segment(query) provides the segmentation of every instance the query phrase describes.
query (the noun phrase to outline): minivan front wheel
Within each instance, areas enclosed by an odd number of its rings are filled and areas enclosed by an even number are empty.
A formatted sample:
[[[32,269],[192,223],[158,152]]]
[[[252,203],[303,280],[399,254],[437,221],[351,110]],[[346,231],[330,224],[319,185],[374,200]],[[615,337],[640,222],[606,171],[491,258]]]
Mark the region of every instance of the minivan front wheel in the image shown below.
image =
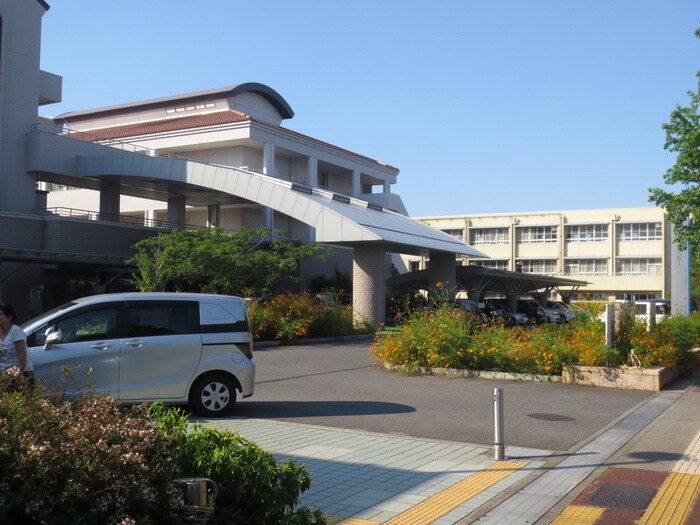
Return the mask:
[[[236,391],[234,383],[230,378],[222,374],[213,374],[199,379],[194,385],[190,395],[190,403],[193,410],[200,415],[206,417],[220,417],[228,414],[234,409],[236,398]]]

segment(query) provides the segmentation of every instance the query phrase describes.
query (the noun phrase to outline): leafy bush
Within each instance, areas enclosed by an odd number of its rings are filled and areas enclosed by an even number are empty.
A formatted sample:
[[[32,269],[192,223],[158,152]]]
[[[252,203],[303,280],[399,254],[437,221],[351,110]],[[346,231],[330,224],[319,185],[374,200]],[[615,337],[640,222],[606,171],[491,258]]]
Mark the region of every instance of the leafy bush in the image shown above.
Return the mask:
[[[486,324],[472,320],[462,312],[443,305],[430,310],[415,310],[403,323],[400,330],[378,332],[372,351],[382,361],[409,368],[426,367],[439,367],[540,374],[560,374],[564,365],[571,364],[602,365],[619,363],[618,354],[606,347],[603,323],[592,317],[579,318],[565,325],[547,324],[535,328],[525,327],[506,328],[502,323]]]
[[[169,452],[172,442],[159,429],[144,405],[121,410],[109,398],[85,395],[70,402],[55,396],[47,397],[41,388],[30,389],[16,373],[0,375],[0,524],[115,524],[133,519],[140,523],[179,523],[176,487],[172,483],[172,468]]]
[[[265,525],[291,525],[324,524],[325,520],[318,510],[312,511],[306,507],[297,507],[300,494],[310,487],[310,479],[304,466],[290,460],[279,464],[273,456],[255,444],[232,432],[204,428],[196,424],[187,428],[187,418],[175,409],[168,409],[157,403],[151,407],[159,421],[163,432],[173,440],[172,455],[176,477],[208,477],[218,484],[219,490],[214,514],[209,523],[215,524]]]
[[[649,328],[643,323],[637,323],[631,331],[630,342],[643,367],[656,366],[665,366],[676,367],[682,370],[688,370],[698,366],[699,353],[688,351],[700,345],[700,313],[693,313],[688,316],[672,316]]]
[[[256,300],[251,303],[248,308],[252,323],[255,340],[277,340],[288,343],[304,337],[337,336],[357,333],[354,327],[352,309],[351,305],[344,305],[337,301],[327,303],[308,292],[298,294],[290,293],[279,294],[267,300]]]
[[[220,490],[211,524],[261,524],[305,525],[326,523],[320,512],[297,506],[299,495],[310,487],[310,479],[303,465],[290,461],[278,464],[273,456],[254,444],[233,433],[188,426],[188,420],[179,410],[158,405],[123,408],[107,397],[87,393],[69,401],[54,393],[48,394],[39,386],[31,388],[16,369],[0,376],[0,523],[11,525],[62,525],[68,523],[78,525],[183,524],[182,487],[173,480],[183,477],[208,477],[216,481]]]

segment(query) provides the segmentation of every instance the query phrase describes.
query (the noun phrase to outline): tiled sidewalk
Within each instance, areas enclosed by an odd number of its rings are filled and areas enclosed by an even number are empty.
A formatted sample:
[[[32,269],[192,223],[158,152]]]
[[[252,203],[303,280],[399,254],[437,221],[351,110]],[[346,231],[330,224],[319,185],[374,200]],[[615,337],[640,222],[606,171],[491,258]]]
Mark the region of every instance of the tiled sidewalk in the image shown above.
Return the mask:
[[[312,478],[312,488],[301,496],[301,504],[322,510],[334,525],[445,525],[470,523],[489,524],[578,523],[583,524],[636,523],[641,517],[644,523],[700,525],[700,433],[697,428],[697,402],[700,398],[700,381],[687,388],[660,392],[561,460],[550,451],[506,446],[506,461],[494,461],[492,447],[315,426],[263,419],[204,420],[204,425],[236,431],[282,459],[292,459],[305,464]],[[678,451],[679,461],[664,474],[634,469],[650,450],[664,450],[659,444],[669,440],[663,432],[669,422],[692,433]],[[580,491],[585,480],[590,484],[573,503],[562,509],[558,507],[576,488]],[[630,450],[629,445],[642,434],[646,441],[642,450]],[[592,484],[588,481],[601,466],[608,466],[608,471]],[[628,454],[632,462],[620,461],[619,454]],[[600,493],[592,493],[605,484]]]
[[[312,508],[319,508],[328,516],[331,523],[356,524],[388,523],[416,525],[422,523],[445,525],[455,523],[541,467],[549,455],[549,451],[511,447],[506,449],[507,461],[495,462],[492,448],[465,444],[352,431],[266,420],[246,419],[206,421],[207,425],[236,431],[283,459],[291,458],[305,464],[312,478],[312,488],[303,495],[301,503]]]

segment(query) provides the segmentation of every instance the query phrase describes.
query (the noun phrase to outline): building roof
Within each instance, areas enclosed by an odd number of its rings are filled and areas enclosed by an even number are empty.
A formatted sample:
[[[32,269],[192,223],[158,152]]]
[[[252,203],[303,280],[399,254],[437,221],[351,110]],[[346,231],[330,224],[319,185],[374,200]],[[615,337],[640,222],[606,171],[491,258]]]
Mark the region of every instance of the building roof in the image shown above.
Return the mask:
[[[268,101],[278,112],[283,119],[293,118],[294,112],[291,107],[281,95],[271,88],[261,83],[250,82],[241,84],[189,93],[146,100],[110,106],[88,110],[65,113],[55,117],[54,121],[58,123],[68,123],[75,122],[113,115],[154,109],[171,106],[175,103],[185,104],[190,103],[203,102],[218,98],[231,97],[247,92],[255,93]]]
[[[127,139],[132,137],[190,129],[202,128],[244,122],[254,122],[292,136],[363,160],[389,169],[398,172],[398,168],[388,165],[382,165],[376,160],[371,158],[297,132],[253,117],[249,115],[233,109],[218,111],[138,123],[94,129],[84,133],[79,131],[74,137],[95,142],[103,140],[118,139]],[[55,121],[59,123],[63,117],[56,117]]]

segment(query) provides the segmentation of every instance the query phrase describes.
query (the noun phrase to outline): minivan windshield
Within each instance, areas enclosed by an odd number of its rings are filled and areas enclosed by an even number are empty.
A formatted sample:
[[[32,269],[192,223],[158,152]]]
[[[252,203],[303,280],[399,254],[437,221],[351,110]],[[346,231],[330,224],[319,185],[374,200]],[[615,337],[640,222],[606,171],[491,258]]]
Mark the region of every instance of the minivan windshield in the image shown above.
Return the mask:
[[[78,303],[71,301],[47,311],[38,315],[26,322],[21,325],[21,328],[26,331],[30,326],[45,318],[49,317],[55,314],[72,307]]]

